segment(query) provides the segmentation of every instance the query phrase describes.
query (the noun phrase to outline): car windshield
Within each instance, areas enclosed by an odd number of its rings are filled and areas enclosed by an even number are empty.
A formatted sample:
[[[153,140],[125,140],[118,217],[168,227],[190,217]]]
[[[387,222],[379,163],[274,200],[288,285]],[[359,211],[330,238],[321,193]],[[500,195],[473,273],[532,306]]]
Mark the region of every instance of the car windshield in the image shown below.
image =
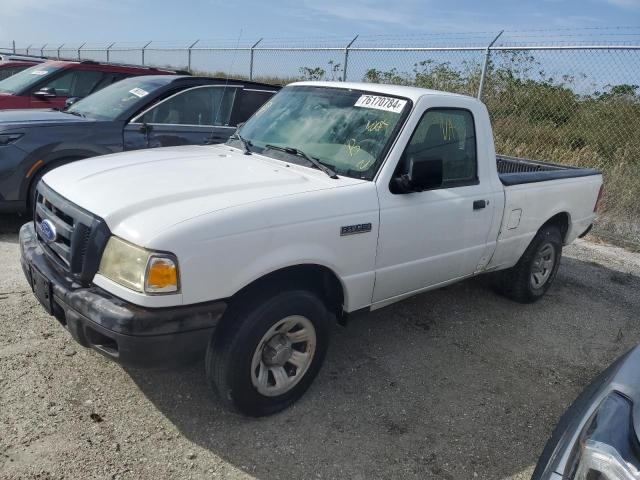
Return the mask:
[[[297,149],[325,164],[341,175],[370,180],[375,176],[389,144],[410,106],[410,101],[397,97],[350,89],[309,86],[293,86],[285,88],[266,103],[243,125],[239,132],[243,139],[249,142],[252,150],[278,158],[282,158],[283,152],[268,148],[269,145]],[[294,160],[291,154],[291,160],[304,165],[309,165],[300,155]]]
[[[44,78],[48,77],[61,68],[60,67],[45,63],[46,64],[39,64],[19,72],[12,76],[0,81],[0,93],[18,94],[27,89]]]
[[[117,82],[81,100],[70,107],[65,111],[78,115],[101,120],[113,120],[133,106],[139,104],[141,107],[146,101],[147,95],[151,94],[155,91],[167,85],[167,78],[134,77]]]

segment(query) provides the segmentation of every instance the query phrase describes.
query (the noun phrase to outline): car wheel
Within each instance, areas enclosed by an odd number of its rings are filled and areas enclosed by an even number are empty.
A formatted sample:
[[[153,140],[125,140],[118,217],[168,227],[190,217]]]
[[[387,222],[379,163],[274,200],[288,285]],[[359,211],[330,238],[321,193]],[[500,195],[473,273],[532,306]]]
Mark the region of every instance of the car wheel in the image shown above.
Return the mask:
[[[39,182],[45,174],[58,167],[64,165],[73,161],[82,159],[84,157],[70,157],[56,160],[52,163],[46,164],[36,171],[29,185],[29,188],[27,193],[26,206],[29,215],[33,215],[36,202],[36,190]]]
[[[500,273],[498,280],[498,289],[500,293],[520,303],[531,303],[540,299],[550,287],[556,276],[562,253],[562,239],[560,231],[556,226],[544,226],[535,236],[516,265],[511,268]]]
[[[44,167],[37,171],[32,180],[29,186],[27,201],[27,211],[30,216],[34,216],[35,212],[34,210],[36,205],[36,192],[37,186],[42,177],[50,170]]]
[[[301,397],[311,384],[323,363],[330,335],[330,316],[322,300],[314,292],[303,290],[286,290],[267,295],[263,294],[245,297],[235,302],[222,320],[208,347],[205,363],[207,376],[214,389],[225,404],[249,416],[263,416],[277,412],[289,406]]]

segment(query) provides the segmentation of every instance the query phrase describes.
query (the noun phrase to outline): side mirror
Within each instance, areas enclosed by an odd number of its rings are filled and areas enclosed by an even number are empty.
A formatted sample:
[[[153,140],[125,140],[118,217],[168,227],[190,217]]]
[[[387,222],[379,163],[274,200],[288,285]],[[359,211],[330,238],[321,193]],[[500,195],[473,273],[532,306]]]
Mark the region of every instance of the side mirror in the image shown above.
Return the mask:
[[[406,193],[419,192],[435,188],[442,186],[443,180],[443,160],[439,158],[419,159],[410,158],[408,173],[402,175],[394,179],[396,190],[400,193]]]
[[[66,109],[68,108],[75,103],[80,100],[80,97],[69,97],[65,102],[64,109]]]
[[[57,96],[55,88],[51,87],[45,87],[33,93],[33,96],[40,98],[53,98]]]

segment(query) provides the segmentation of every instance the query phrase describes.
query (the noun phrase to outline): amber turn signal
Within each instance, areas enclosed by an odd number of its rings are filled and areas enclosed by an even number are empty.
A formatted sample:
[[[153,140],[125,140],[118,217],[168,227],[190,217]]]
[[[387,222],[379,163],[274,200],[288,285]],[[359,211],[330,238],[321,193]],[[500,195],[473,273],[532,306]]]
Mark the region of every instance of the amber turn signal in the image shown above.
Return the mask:
[[[145,286],[145,291],[149,293],[159,293],[174,292],[178,290],[178,274],[176,262],[170,258],[164,257],[150,257],[148,265]]]

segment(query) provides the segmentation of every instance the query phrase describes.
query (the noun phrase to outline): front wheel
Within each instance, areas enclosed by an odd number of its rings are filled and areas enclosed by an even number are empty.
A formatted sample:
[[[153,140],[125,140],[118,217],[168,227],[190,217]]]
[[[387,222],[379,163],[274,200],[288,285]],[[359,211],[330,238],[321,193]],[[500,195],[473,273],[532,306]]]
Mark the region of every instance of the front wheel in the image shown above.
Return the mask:
[[[531,303],[540,299],[550,287],[557,273],[562,253],[562,239],[560,231],[556,226],[547,226],[540,229],[527,248],[518,263],[513,267],[500,273],[497,284],[499,292],[512,299],[521,303]]]
[[[284,290],[270,296],[263,294],[243,299],[231,307],[211,341],[207,350],[206,363],[207,377],[223,402],[247,415],[254,416],[268,415],[284,409],[300,398],[311,384],[323,362],[329,339],[329,314],[323,302],[312,292],[304,290]]]

